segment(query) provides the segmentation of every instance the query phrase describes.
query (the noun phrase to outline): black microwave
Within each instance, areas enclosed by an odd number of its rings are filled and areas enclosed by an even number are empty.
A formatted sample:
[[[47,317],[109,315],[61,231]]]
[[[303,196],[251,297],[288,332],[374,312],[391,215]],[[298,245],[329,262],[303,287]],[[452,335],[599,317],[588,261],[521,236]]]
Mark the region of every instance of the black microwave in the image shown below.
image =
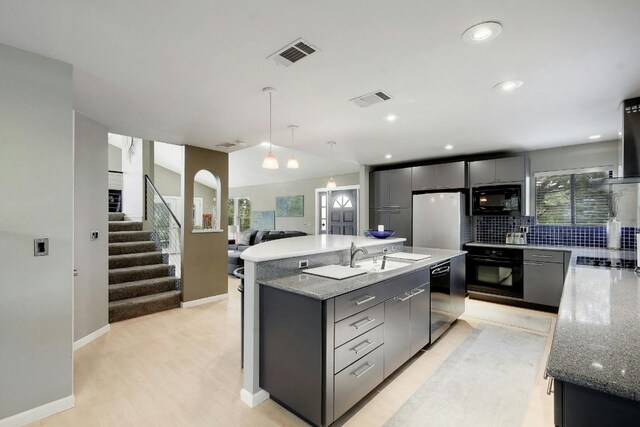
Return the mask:
[[[504,185],[502,186],[490,186],[473,188],[472,193],[472,215],[493,215],[516,216],[520,216],[522,211],[522,185]]]

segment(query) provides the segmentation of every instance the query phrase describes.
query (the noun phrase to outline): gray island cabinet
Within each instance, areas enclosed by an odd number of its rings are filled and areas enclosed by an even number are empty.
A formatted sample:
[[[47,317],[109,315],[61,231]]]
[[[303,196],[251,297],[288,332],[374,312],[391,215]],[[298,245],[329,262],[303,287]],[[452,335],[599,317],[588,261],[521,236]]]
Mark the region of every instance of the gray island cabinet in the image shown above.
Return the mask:
[[[640,425],[640,292],[640,278],[632,270],[575,265],[575,261],[569,269],[562,296],[553,340],[546,370],[554,390],[554,420],[557,427],[609,426],[622,427]],[[578,250],[576,255],[597,256],[597,251]],[[621,255],[619,251],[613,253]]]
[[[429,343],[430,305],[429,266],[420,268],[347,293],[323,300],[264,285],[260,289],[260,387],[270,393],[270,397],[314,425],[329,425],[364,397],[389,375]]]

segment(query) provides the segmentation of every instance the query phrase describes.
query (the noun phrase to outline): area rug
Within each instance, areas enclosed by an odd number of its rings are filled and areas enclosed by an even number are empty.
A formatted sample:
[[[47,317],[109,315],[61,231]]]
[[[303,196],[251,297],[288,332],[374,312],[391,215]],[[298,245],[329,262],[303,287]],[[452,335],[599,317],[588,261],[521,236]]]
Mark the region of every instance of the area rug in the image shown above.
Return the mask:
[[[472,300],[467,300],[465,310],[464,316],[469,316],[479,319],[535,331],[548,334],[551,327],[551,318],[533,313],[514,311],[500,305]]]
[[[434,373],[392,417],[385,425],[389,427],[433,426],[442,427],[485,427],[512,427],[521,425],[527,410],[535,379],[545,346],[546,337],[521,330],[483,323],[478,326]]]

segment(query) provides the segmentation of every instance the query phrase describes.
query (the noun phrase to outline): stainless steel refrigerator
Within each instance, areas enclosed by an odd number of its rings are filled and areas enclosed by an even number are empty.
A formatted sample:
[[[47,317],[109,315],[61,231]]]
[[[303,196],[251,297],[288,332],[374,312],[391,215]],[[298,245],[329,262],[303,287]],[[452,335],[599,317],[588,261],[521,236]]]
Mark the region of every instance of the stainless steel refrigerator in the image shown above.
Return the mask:
[[[463,193],[428,193],[413,196],[413,246],[420,247],[460,250],[470,237],[469,219],[465,214],[465,198]],[[431,267],[431,316],[430,323],[431,343],[438,339],[465,310],[465,295],[466,291],[465,268],[465,256],[459,256]]]
[[[421,247],[460,250],[463,244],[468,242],[470,234],[468,227],[468,219],[465,215],[465,195],[455,191],[454,193],[430,193],[413,195],[413,246]]]

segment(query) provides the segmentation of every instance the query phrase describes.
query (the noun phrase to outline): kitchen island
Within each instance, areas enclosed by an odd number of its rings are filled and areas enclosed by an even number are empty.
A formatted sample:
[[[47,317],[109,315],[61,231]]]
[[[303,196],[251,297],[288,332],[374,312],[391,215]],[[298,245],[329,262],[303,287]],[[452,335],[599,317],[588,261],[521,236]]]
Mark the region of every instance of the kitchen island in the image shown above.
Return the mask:
[[[579,249],[574,251],[571,264],[565,281],[552,345],[547,367],[547,374],[554,379],[555,422],[556,426],[636,426],[640,417],[640,279],[633,270],[575,265],[575,257],[580,256],[593,256],[594,252],[602,254],[607,250],[591,250]],[[612,253],[620,257],[627,256],[618,251]]]
[[[404,363],[409,354],[429,343],[429,267],[452,258],[452,270],[460,271],[464,282],[464,252],[432,249],[403,247],[403,239],[380,240],[351,236],[305,236],[258,245],[245,251],[245,323],[244,386],[240,398],[252,407],[270,396],[261,386],[268,383],[267,389],[277,389],[279,402],[318,425],[329,425],[353,404],[355,396],[363,396],[363,391],[378,384],[388,372],[382,372],[383,358],[388,367]],[[371,271],[359,276],[338,280],[304,274],[299,266],[348,265],[350,260],[350,244],[369,249],[368,257],[382,257],[385,253],[400,252],[431,255],[428,259],[395,264],[393,270]],[[354,345],[354,352],[363,360],[371,356],[375,360],[355,369],[353,376],[337,372],[355,360],[339,347],[359,336],[365,341]],[[297,390],[306,405],[315,405],[314,415],[302,414],[294,394],[276,387],[277,383]],[[418,328],[400,327],[398,333],[390,333],[390,327],[412,321],[409,313],[422,313]],[[388,350],[384,355],[380,341],[384,327],[384,344],[389,350],[403,347],[391,344],[395,341],[407,343],[407,350],[395,354]],[[365,377],[368,385],[354,385],[351,379]],[[334,379],[336,386],[337,397],[335,416],[333,411]],[[382,325],[385,312],[392,313],[386,325]],[[286,357],[288,362],[283,363],[279,356]],[[313,389],[305,390],[301,382]],[[299,374],[306,368],[307,376]],[[353,315],[364,317],[353,320]]]

